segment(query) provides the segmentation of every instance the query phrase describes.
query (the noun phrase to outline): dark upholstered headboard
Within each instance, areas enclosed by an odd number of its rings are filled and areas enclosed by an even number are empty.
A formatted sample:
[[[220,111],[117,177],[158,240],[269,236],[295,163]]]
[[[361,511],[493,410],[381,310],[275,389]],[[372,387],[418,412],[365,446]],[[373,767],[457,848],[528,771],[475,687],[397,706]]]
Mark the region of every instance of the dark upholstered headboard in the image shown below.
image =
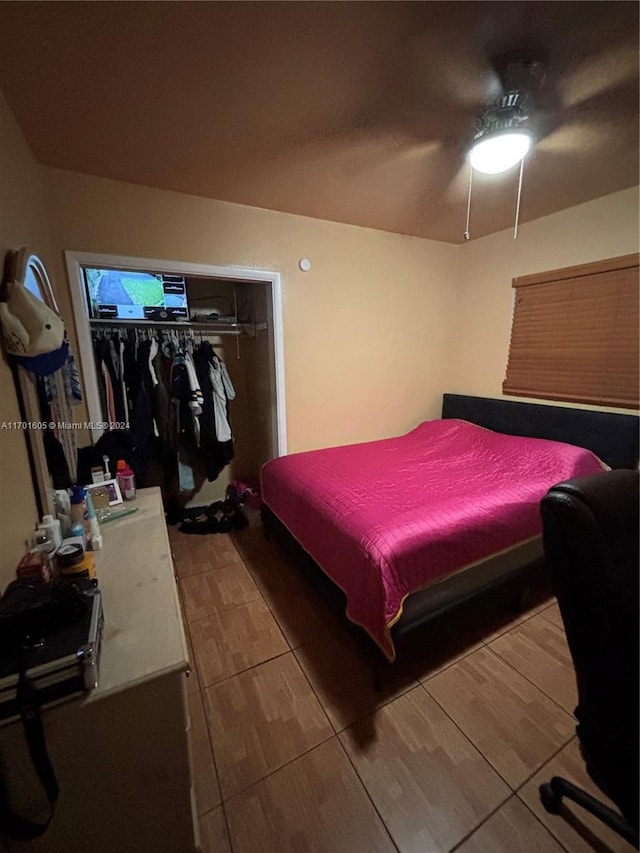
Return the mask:
[[[561,441],[589,449],[612,468],[635,468],[638,463],[640,433],[639,426],[640,420],[638,416],[570,408],[452,394],[443,394],[442,418],[459,418],[501,433]]]

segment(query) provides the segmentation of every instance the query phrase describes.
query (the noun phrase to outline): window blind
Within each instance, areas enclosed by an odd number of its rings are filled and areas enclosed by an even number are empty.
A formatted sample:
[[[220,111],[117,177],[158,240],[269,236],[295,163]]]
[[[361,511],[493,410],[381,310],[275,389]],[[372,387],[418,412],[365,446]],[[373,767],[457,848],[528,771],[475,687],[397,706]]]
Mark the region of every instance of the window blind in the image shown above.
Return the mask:
[[[507,370],[503,388],[504,394],[627,408],[639,408],[639,291],[638,254],[515,279],[512,286],[516,289],[515,305]]]

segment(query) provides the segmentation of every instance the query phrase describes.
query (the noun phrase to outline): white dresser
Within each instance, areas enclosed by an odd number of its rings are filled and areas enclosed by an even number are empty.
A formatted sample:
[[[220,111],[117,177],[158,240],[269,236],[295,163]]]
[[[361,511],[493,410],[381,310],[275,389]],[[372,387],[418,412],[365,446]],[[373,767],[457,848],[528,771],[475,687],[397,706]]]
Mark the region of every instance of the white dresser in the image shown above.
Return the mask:
[[[46,835],[32,842],[11,842],[9,850],[54,853],[188,853],[196,851],[187,727],[185,680],[187,648],[159,488],[139,490],[137,499],[124,505],[138,508],[133,515],[102,525],[103,550],[97,553],[97,574],[102,595],[105,621],[98,688],[86,697],[46,710],[43,715],[49,752],[59,780],[61,792],[56,815]],[[31,775],[20,723],[0,728],[0,748],[12,771],[21,764],[27,768],[24,785]],[[45,795],[35,789],[40,800]]]

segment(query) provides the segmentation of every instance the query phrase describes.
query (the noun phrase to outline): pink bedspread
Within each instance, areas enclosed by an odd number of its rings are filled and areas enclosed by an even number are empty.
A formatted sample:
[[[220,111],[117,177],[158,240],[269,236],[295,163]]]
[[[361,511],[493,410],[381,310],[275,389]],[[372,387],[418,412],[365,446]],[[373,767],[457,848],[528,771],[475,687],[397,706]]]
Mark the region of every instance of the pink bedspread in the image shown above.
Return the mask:
[[[404,597],[447,575],[540,534],[539,502],[550,486],[567,478],[599,472],[604,466],[592,452],[560,442],[509,436],[493,432],[464,421],[450,419],[425,422],[402,437],[294,454],[268,461],[262,469],[262,494],[265,502],[321,568],[347,594],[347,617],[367,630],[391,661],[396,657],[389,628],[401,615]]]

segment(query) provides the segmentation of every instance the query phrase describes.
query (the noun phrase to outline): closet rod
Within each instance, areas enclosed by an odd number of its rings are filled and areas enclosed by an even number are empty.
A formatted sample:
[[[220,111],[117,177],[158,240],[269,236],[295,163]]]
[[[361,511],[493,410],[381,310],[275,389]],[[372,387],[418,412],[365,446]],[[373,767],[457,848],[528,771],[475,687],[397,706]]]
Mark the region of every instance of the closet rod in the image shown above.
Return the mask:
[[[232,323],[226,324],[201,323],[193,322],[161,322],[150,320],[128,320],[106,319],[89,319],[90,326],[108,326],[113,327],[117,326],[134,328],[142,326],[147,327],[154,327],[160,330],[166,329],[177,330],[182,328],[209,332],[218,335],[228,334],[237,336],[243,333],[244,326],[248,326],[253,330],[253,324]]]

